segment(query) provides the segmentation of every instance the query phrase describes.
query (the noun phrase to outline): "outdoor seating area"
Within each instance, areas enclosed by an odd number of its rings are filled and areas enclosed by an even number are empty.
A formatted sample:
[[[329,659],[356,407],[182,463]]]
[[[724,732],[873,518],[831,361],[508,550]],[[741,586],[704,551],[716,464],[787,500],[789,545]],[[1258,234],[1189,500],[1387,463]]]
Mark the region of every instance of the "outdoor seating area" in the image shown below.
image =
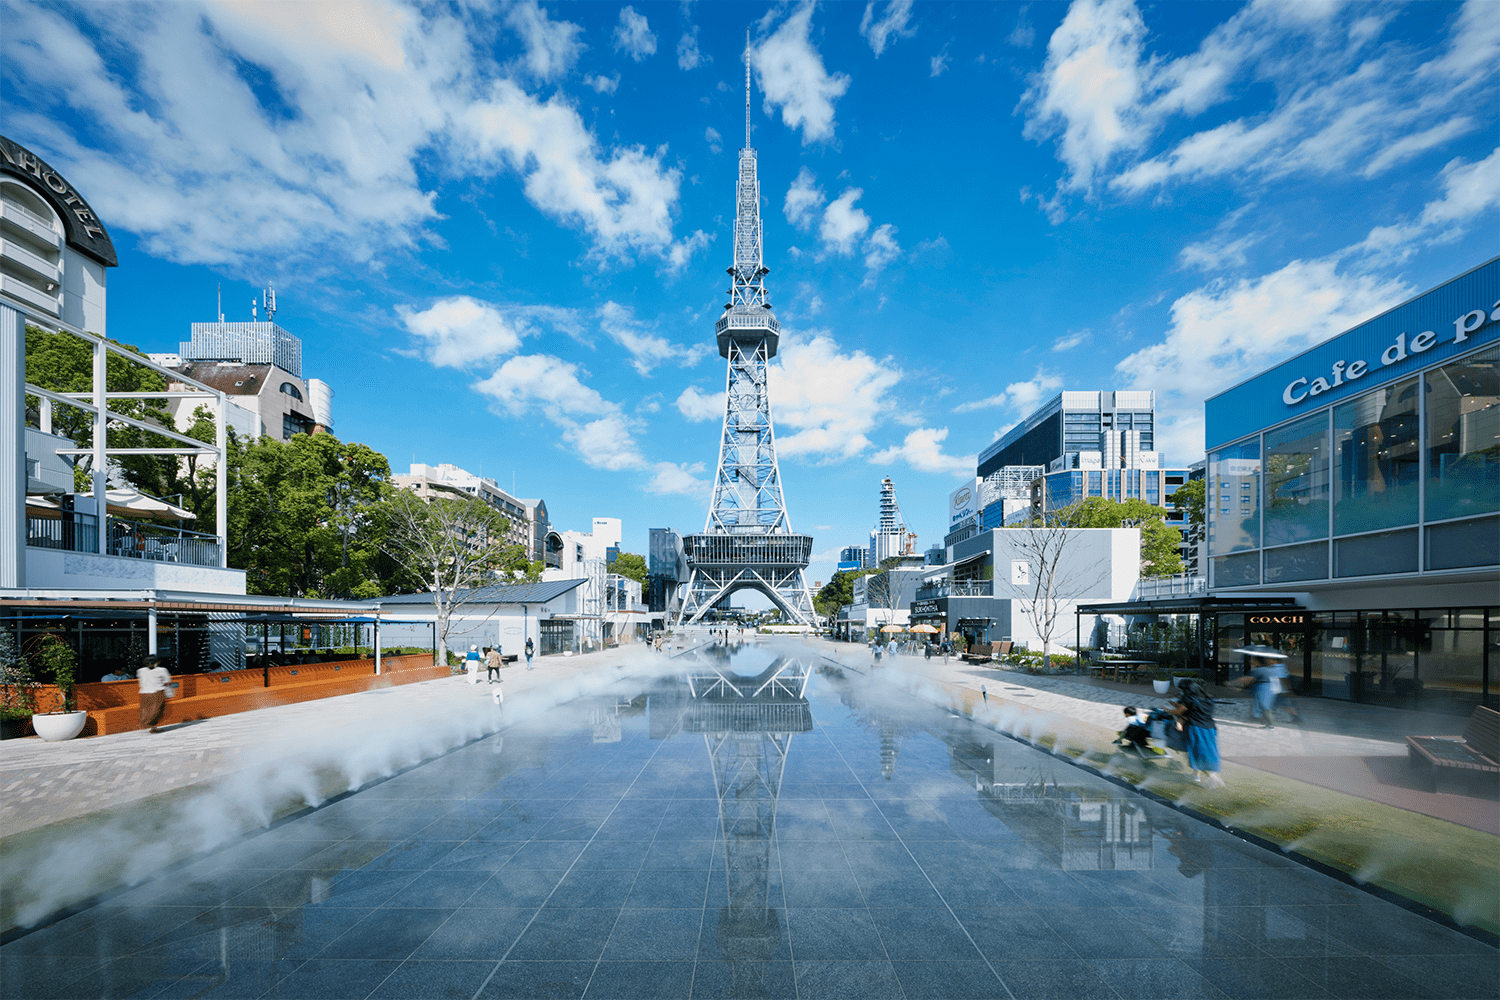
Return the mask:
[[[1461,737],[1441,736],[1407,736],[1410,764],[1427,772],[1430,791],[1436,791],[1440,772],[1451,771],[1456,774],[1483,775],[1500,775],[1500,712],[1477,705],[1472,713]]]

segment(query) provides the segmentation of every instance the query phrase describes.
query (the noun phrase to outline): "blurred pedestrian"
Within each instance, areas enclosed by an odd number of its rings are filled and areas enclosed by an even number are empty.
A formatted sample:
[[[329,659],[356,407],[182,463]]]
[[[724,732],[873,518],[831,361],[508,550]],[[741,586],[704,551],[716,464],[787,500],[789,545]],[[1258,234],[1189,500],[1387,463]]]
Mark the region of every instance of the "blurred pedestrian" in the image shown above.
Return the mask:
[[[471,644],[470,649],[465,658],[464,664],[469,683],[477,685],[479,668],[481,663],[481,659],[477,644]]]
[[[485,647],[485,660],[487,671],[487,679],[489,683],[498,683],[503,660],[498,648]]]
[[[1285,666],[1286,656],[1273,647],[1264,645],[1249,645],[1232,651],[1246,656],[1250,672],[1239,686],[1250,686],[1252,690],[1251,718],[1260,720],[1263,728],[1275,729],[1274,711],[1278,696],[1285,691],[1288,674]]]
[[[528,637],[525,644],[525,653],[527,664],[526,669],[531,670],[535,648],[533,640]],[[659,647],[659,639],[658,641],[658,649]]]
[[[148,656],[145,661],[145,665],[136,672],[139,685],[139,725],[152,733],[160,733],[158,726],[164,713],[168,687],[171,683],[171,675],[163,665],[162,657],[157,656]]]
[[[1200,682],[1195,679],[1187,679],[1181,686],[1182,700],[1170,712],[1181,717],[1186,727],[1188,759],[1196,782],[1207,788],[1223,787],[1224,783],[1219,773],[1220,769],[1216,726],[1213,716],[1213,700]]]

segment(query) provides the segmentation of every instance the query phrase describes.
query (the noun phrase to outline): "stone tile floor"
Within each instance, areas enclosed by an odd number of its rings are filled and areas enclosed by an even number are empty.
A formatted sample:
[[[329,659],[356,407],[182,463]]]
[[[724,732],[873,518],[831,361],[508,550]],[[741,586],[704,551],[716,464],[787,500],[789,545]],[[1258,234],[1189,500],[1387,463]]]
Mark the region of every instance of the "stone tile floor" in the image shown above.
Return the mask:
[[[0,948],[0,995],[7,997],[597,998],[758,997],[819,998],[1495,997],[1497,950],[1027,749],[920,705],[886,703],[864,678],[817,679],[810,690],[814,730],[802,734],[682,732],[683,693],[664,680],[633,705],[596,698],[513,727],[139,886]]]

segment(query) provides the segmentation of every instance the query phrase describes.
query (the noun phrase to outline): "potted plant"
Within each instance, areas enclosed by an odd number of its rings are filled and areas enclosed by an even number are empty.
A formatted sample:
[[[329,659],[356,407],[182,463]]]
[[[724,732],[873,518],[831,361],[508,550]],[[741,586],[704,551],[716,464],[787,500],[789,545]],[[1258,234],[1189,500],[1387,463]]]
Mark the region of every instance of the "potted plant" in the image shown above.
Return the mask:
[[[52,710],[36,712],[32,715],[32,725],[38,736],[46,741],[60,741],[74,738],[81,732],[87,719],[87,712],[74,710],[74,687],[76,683],[76,655],[70,646],[58,636],[49,633],[42,635],[32,656],[41,680],[50,680],[57,688],[57,692],[47,707]]]
[[[33,689],[35,683],[24,659],[17,649],[14,639],[9,632],[0,632],[0,739],[18,738],[25,735],[25,723],[33,713]]]

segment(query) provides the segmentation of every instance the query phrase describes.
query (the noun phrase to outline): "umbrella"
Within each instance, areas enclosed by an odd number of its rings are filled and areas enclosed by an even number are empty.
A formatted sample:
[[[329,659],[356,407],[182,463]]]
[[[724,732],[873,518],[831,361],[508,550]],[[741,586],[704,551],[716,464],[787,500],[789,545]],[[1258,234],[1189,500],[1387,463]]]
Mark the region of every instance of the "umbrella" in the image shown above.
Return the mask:
[[[153,519],[170,520],[187,520],[196,517],[191,511],[128,488],[106,490],[106,497],[109,513],[119,516],[141,516]]]
[[[879,629],[883,633],[892,633],[905,631],[904,627],[894,624],[890,624]]]
[[[932,634],[940,632],[940,629],[924,623],[913,627],[911,631],[919,633],[927,633]]]

